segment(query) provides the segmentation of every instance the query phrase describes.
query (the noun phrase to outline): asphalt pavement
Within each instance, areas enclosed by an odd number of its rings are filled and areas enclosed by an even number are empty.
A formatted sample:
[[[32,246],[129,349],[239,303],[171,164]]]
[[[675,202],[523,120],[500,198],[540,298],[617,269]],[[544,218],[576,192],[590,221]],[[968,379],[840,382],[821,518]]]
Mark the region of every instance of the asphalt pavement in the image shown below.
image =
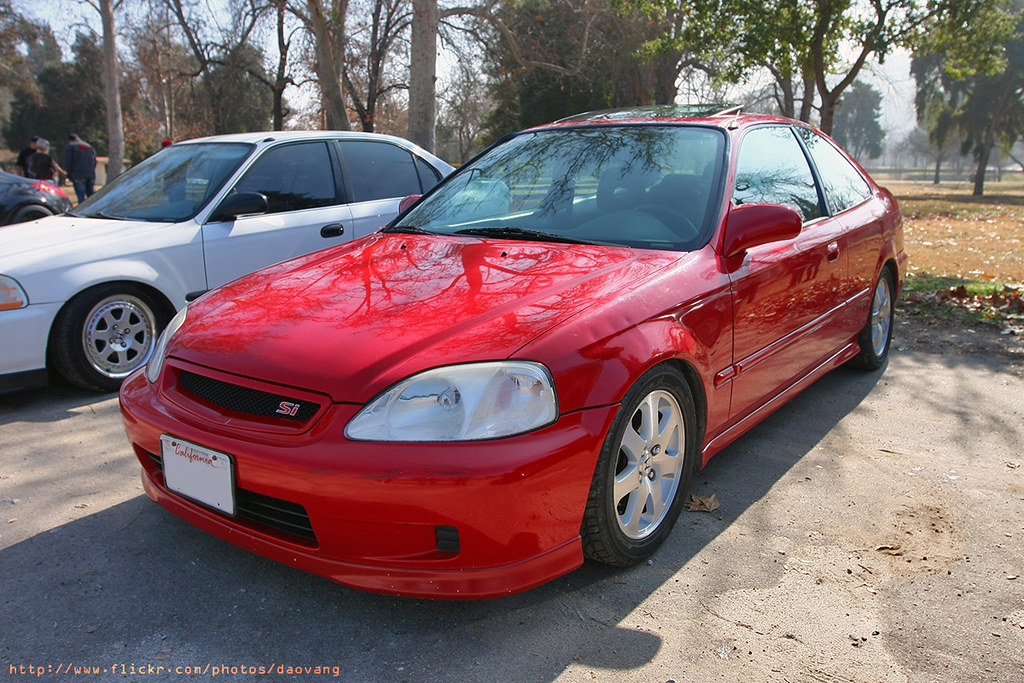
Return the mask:
[[[879,373],[835,370],[711,461],[694,479],[693,495],[717,495],[722,506],[712,513],[684,511],[672,536],[649,563],[625,570],[590,565],[528,593],[489,601],[440,602],[375,595],[346,588],[246,552],[185,524],[144,497],[137,463],[122,432],[116,396],[87,394],[64,386],[0,396],[0,680],[93,681],[335,680],[356,681],[1024,681],[1024,379],[999,360],[903,350]]]

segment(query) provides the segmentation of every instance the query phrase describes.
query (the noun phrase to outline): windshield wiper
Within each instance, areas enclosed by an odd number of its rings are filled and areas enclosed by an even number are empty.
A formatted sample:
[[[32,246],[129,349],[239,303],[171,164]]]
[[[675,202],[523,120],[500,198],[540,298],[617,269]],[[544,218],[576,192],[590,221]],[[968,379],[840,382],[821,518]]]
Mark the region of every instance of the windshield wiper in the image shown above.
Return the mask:
[[[534,240],[547,242],[610,246],[621,246],[612,243],[581,239],[567,236],[554,234],[511,226],[495,226],[493,227],[483,227],[467,228],[458,230],[453,234],[525,240]]]
[[[406,225],[398,225],[386,228],[383,232],[393,234],[411,234],[430,235],[437,234],[416,226]]]
[[[77,217],[90,218],[98,218],[112,220],[132,220],[123,216],[118,216],[107,214],[101,211],[91,213],[74,213],[70,214]]]

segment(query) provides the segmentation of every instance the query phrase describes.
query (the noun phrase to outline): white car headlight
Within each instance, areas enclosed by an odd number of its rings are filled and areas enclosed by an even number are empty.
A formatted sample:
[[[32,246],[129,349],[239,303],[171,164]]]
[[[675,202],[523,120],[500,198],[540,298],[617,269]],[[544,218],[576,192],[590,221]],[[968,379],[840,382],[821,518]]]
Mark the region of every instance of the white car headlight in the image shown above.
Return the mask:
[[[26,307],[28,304],[28,297],[24,290],[18,282],[9,276],[0,276],[0,311],[5,310],[11,310]]]
[[[553,380],[545,367],[535,362],[505,361],[442,367],[422,372],[394,385],[365,406],[347,425],[344,435],[351,440],[422,442],[487,440],[525,433],[553,423],[558,413]]]
[[[165,357],[168,344],[174,333],[182,326],[187,316],[188,306],[181,308],[171,320],[160,335],[156,343],[152,353],[146,365],[145,374],[149,382],[156,382],[159,377]]]

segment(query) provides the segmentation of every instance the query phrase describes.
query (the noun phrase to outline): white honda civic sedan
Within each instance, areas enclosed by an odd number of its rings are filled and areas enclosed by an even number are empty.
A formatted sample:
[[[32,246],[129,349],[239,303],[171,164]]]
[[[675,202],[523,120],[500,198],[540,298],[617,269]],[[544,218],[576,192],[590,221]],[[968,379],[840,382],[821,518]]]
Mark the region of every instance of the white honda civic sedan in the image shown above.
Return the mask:
[[[366,235],[393,219],[403,197],[425,193],[452,170],[452,166],[401,138],[367,133],[291,131],[216,136],[174,144],[138,164],[65,215],[0,228],[0,392],[45,384],[51,370],[82,388],[115,391],[124,377],[147,361],[163,325],[191,298],[261,267]]]

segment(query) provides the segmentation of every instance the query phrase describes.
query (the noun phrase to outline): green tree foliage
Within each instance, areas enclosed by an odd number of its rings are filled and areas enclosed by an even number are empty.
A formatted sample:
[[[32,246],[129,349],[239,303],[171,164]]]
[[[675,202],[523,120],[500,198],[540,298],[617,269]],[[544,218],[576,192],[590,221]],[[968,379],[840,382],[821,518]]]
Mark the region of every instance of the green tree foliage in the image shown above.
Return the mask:
[[[960,139],[962,154],[972,153],[978,165],[974,177],[974,195],[983,196],[986,169],[995,151],[1007,152],[1024,132],[1024,5],[1020,0],[949,5],[947,13],[915,54],[911,70],[919,87],[916,100],[919,122],[928,129],[932,143],[941,147],[954,135]],[[985,22],[980,28],[977,21]]]
[[[51,153],[59,160],[68,132],[76,132],[95,147],[100,154],[105,153],[107,142],[104,99],[101,50],[94,36],[78,33],[72,50],[75,59],[71,62],[49,61],[37,74],[31,87],[21,88],[16,92],[9,121],[3,132],[7,140],[27,140],[32,134],[41,136],[51,141]]]
[[[950,28],[949,17],[976,19],[980,14],[977,7],[991,5],[999,0],[810,0],[621,0],[625,6],[647,12],[654,20],[674,16],[676,21],[663,26],[661,37],[650,46],[656,50],[675,49],[678,54],[690,54],[718,79],[734,83],[759,70],[767,70],[775,79],[780,109],[784,114],[810,120],[813,109],[818,111],[820,128],[831,133],[835,111],[844,93],[849,89],[870,59],[882,61],[898,48],[913,48],[922,42],[940,19]],[[964,61],[971,59],[964,49]]]
[[[833,138],[860,160],[879,157],[882,153],[885,134],[879,121],[881,114],[882,94],[872,86],[861,81],[856,81],[844,97],[836,111],[833,130]]]
[[[29,21],[14,10],[10,0],[0,0],[0,87],[18,99],[39,102],[41,94],[34,78],[48,64],[60,61],[61,51],[49,26]],[[26,138],[18,131],[12,131],[9,136],[5,130],[3,141],[11,148],[18,149],[25,144]],[[5,101],[0,103],[0,120],[9,120],[10,112]]]

